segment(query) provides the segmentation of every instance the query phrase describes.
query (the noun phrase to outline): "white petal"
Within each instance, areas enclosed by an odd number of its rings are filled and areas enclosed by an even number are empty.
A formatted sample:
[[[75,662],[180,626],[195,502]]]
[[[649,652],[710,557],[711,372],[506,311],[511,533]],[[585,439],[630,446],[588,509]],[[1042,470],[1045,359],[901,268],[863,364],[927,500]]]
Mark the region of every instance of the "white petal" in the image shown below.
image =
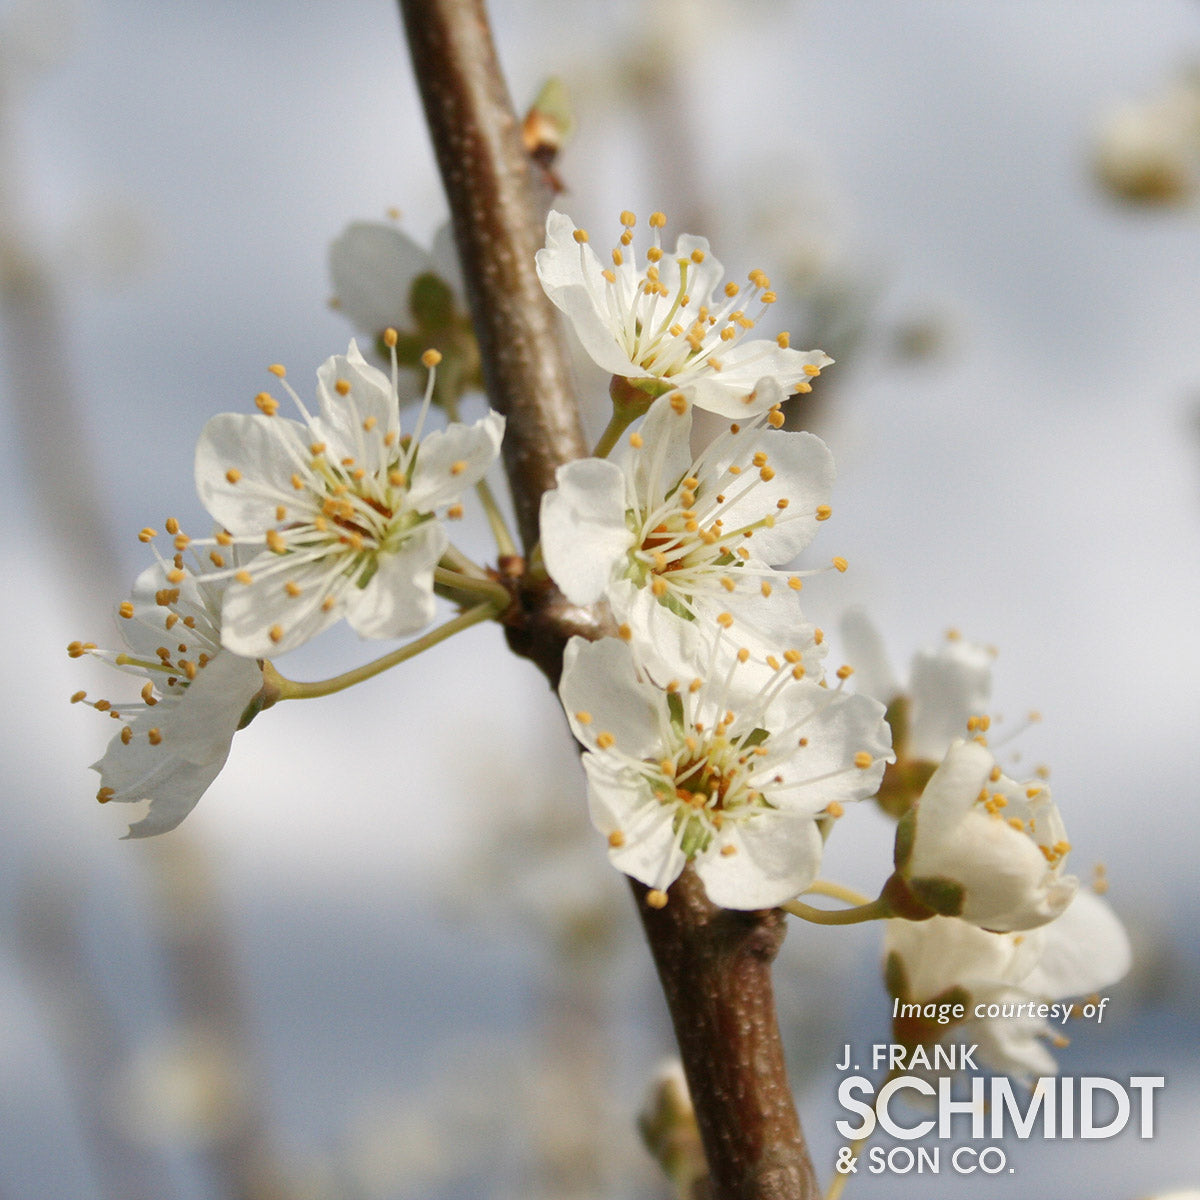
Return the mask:
[[[692,419],[690,405],[681,413],[673,409],[669,394],[657,398],[651,406],[638,432],[643,443],[641,448],[635,449],[626,444],[621,465],[633,481],[634,494],[643,509],[652,510],[663,501],[666,492],[675,488],[691,469],[692,461],[690,442]]]
[[[589,604],[599,600],[615,569],[621,564],[634,539],[625,520],[625,479],[619,467],[606,460],[590,458],[567,463],[556,470],[557,487],[543,494],[540,517],[542,549],[547,569],[554,581],[572,603]]]
[[[564,214],[552,210],[547,219],[547,246],[536,253],[536,269],[544,290],[553,303],[566,314],[578,339],[591,358],[603,369],[611,374],[637,378],[644,374],[621,348],[607,311],[600,307],[597,298],[604,295],[606,284],[601,274],[601,264],[588,244],[581,246],[574,241],[575,224]]]
[[[221,637],[223,645],[234,653],[246,657],[270,657],[287,652],[309,640],[338,619],[340,608],[323,609],[322,602],[329,593],[331,581],[340,577],[345,564],[344,555],[330,556],[320,561],[281,569],[279,556],[266,551],[245,566],[252,580],[249,584],[232,581],[223,596]],[[292,597],[285,589],[289,581],[301,588],[299,596]],[[279,636],[271,638],[272,628]]]
[[[420,630],[431,624],[436,611],[433,589],[433,571],[449,541],[441,522],[430,521],[414,530],[395,552],[377,554],[377,570],[364,588],[354,587],[347,591],[344,601],[346,620],[361,637],[378,639],[402,637]]]
[[[854,667],[856,690],[887,705],[902,691],[889,662],[881,635],[862,609],[854,608],[844,614],[841,625],[842,640],[848,662]],[[935,757],[941,758],[944,750]]]
[[[751,545],[756,558],[769,564],[783,564],[793,558],[813,540],[818,530],[817,509],[829,503],[835,472],[832,453],[821,439],[809,433],[758,430],[752,446],[745,446],[742,434],[729,439],[729,451],[722,454],[715,467],[722,473],[732,460],[746,464],[756,450],[767,454],[774,476],[768,481],[760,480],[743,497],[728,504],[722,514],[726,528],[733,529],[751,525],[770,515],[777,517],[775,527],[756,530]],[[782,498],[788,501],[786,511],[780,512],[776,502]],[[728,483],[725,490],[735,491],[737,484]]]
[[[1128,934],[1110,906],[1093,892],[1081,888],[1072,901],[1059,917],[1042,928],[1042,953],[1037,967],[1020,982],[1024,989],[1051,1000],[1087,994],[1115,983],[1128,972],[1132,959]]]
[[[617,752],[638,759],[658,758],[663,753],[659,723],[665,721],[667,702],[664,694],[638,680],[629,646],[618,638],[605,638],[593,643],[574,636],[566,648],[559,694],[573,732],[578,740],[603,758],[603,751],[598,749],[597,739],[603,732],[612,735]]]
[[[329,268],[339,309],[364,333],[375,336],[388,326],[408,327],[412,321],[409,306],[411,284],[416,276],[433,269],[431,258],[422,247],[393,225],[370,222],[354,222],[332,244],[329,256]]]
[[[275,507],[282,502],[290,503],[297,494],[289,482],[299,463],[308,463],[310,456],[305,426],[285,418],[230,413],[214,415],[204,427],[197,445],[195,459],[195,480],[198,497],[215,520],[235,534],[255,534],[276,526]]]
[[[915,758],[936,762],[944,755],[951,742],[964,736],[968,718],[987,712],[991,689],[992,654],[980,644],[954,640],[935,650],[923,650],[914,657],[911,674],[912,715],[910,729],[910,753]]]
[[[609,845],[609,860],[615,867],[651,888],[667,888],[678,876],[687,860],[679,848],[673,825],[674,808],[649,801],[645,785],[613,776],[597,759],[597,755],[585,755],[584,763],[588,778],[589,813],[595,828],[606,836],[617,834],[624,840],[620,846]]]
[[[465,489],[471,487],[483,477],[498,455],[506,420],[497,412],[491,412],[472,425],[452,423],[443,430],[434,431],[422,439],[417,453],[413,476],[409,484],[408,501],[412,508],[423,513],[456,501]]]
[[[711,902],[725,908],[745,910],[771,908],[794,898],[808,887],[816,876],[821,862],[823,845],[816,823],[811,817],[786,811],[768,812],[750,819],[728,823],[703,855],[697,857],[695,866]],[[721,853],[721,846],[733,846],[733,853]]]
[[[388,376],[365,361],[353,340],[346,355],[330,357],[319,367],[317,391],[321,415],[318,425],[318,439],[329,443],[338,458],[353,456],[357,465],[373,474],[386,467],[390,452],[384,441],[385,434],[399,432],[398,401]],[[345,396],[337,391],[338,382],[349,386]],[[364,427],[367,423],[373,427],[368,431]]]

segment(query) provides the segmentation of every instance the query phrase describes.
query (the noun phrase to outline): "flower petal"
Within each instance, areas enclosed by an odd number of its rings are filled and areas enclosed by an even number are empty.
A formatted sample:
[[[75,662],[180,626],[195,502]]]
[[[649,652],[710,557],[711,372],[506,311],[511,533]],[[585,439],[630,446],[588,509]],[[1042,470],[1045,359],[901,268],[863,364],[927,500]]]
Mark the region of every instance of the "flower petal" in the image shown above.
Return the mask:
[[[455,423],[426,435],[421,441],[408,491],[408,502],[415,511],[425,513],[456,501],[464,490],[480,480],[497,457],[505,427],[505,418],[496,412],[491,412],[472,425]]]
[[[557,487],[542,495],[540,522],[543,556],[550,576],[573,604],[592,604],[600,598],[613,572],[634,540],[625,520],[625,478],[619,467],[606,460],[590,458],[567,463],[556,470]]]
[[[720,907],[743,910],[772,908],[795,897],[806,889],[816,877],[822,857],[823,843],[815,820],[809,816],[785,810],[764,810],[762,814],[740,821],[730,821],[725,824],[719,841],[715,838],[708,851],[696,859],[696,870],[704,884],[709,900]],[[725,846],[732,847],[732,852],[722,852]]]

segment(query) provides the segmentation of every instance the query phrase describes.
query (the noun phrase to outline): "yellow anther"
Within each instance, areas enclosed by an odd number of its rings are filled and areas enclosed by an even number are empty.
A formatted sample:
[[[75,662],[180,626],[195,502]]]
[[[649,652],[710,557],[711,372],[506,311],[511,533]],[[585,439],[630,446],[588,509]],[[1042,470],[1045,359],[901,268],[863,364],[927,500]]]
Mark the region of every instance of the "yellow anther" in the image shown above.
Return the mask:
[[[631,211],[627,210],[623,210],[620,215],[620,223],[627,229],[635,227],[637,218],[635,214]]]
[[[821,372],[821,368],[813,364],[805,364],[802,369],[808,377],[813,378],[819,376]]]
[[[129,726],[124,726],[120,734],[120,739],[123,745],[129,745],[133,738],[133,729]]]
[[[780,429],[785,423],[785,418],[781,410],[777,407],[770,409],[767,418],[767,422],[773,429]]]
[[[255,403],[259,410],[268,416],[274,416],[278,410],[279,402],[268,393],[264,391],[257,394],[255,398]]]
[[[663,253],[660,247],[652,246],[647,249],[646,255],[649,262],[653,263],[657,263],[662,260]]]
[[[173,543],[175,549],[181,551],[185,549],[190,545],[191,541],[190,537],[182,533],[178,533],[175,537]]]
[[[787,585],[792,591],[800,591],[803,587],[803,580],[798,576],[793,575],[788,578]]]
[[[187,677],[189,681],[193,681],[197,677],[198,669],[197,664],[189,660],[181,660],[179,666]]]
[[[667,592],[667,584],[661,577],[657,576],[651,582],[651,591],[654,596],[661,599]]]
[[[389,326],[383,332],[382,339],[386,347],[390,348],[394,348],[398,341],[398,333],[396,329]]]
[[[101,787],[96,794],[96,798],[100,804],[108,803],[115,795],[115,789],[111,787]]]
[[[994,766],[989,774],[989,778],[991,782],[998,782],[1002,775],[1001,768],[997,765]]]
[[[235,468],[230,468],[225,473],[226,480],[231,484],[236,484],[242,477],[241,472]]]
[[[302,593],[302,587],[293,580],[288,580],[285,584],[285,590],[288,595],[293,598],[299,597]]]
[[[828,520],[832,514],[832,508],[828,505],[819,505],[815,514],[817,521],[823,521]]]
[[[152,727],[147,734],[148,740],[151,745],[158,746],[162,741],[162,735],[159,727]]]
[[[610,269],[604,268],[601,272],[602,277],[611,284],[615,284],[616,280],[616,274]]]
[[[180,525],[178,520],[173,517],[168,517],[165,523],[165,528],[168,533],[173,536],[180,532]]]
[[[252,583],[252,576],[247,570],[241,569],[236,572],[234,577],[236,581],[247,586]]]
[[[848,568],[848,562],[844,557],[838,556],[833,558],[832,564],[838,572],[845,573]]]
[[[225,547],[231,546],[234,541],[233,535],[226,530],[222,530],[215,535],[215,539],[218,544]]]
[[[850,677],[853,673],[853,669],[849,664],[844,664],[840,667],[839,667],[836,673],[837,678],[844,681]]]
[[[658,889],[652,889],[646,893],[645,900],[647,906],[656,909],[661,909],[665,907],[668,902],[668,897],[666,892]]]
[[[149,527],[145,527],[138,533],[138,539],[143,543],[147,543],[157,536],[157,531]]]
[[[635,449],[641,449],[644,445],[644,440],[640,433],[636,432],[630,433],[629,442],[630,446]]]
[[[834,819],[838,819],[844,815],[844,808],[838,801],[831,801],[826,807],[824,811]]]
[[[371,415],[364,420],[362,424],[363,431],[370,432],[377,426],[377,416]]]
[[[281,379],[286,378],[286,370],[284,366],[280,364],[272,364],[267,368],[270,373]]]
[[[775,476],[775,472],[773,468],[769,466],[763,466],[759,471],[760,479],[765,482],[771,481]]]
[[[118,611],[121,618],[129,619],[133,617],[134,613],[134,604],[130,601],[125,601],[120,604]]]
[[[315,457],[322,455],[326,449],[326,444],[322,442],[312,442],[309,447],[310,453]]]
[[[806,674],[806,670],[802,663],[801,663],[794,666],[791,671],[792,678],[798,681],[804,678]]]
[[[463,473],[466,469],[468,465],[467,460],[457,460],[450,465],[450,475],[457,476]]]
[[[332,611],[336,602],[334,596],[327,596],[322,602],[321,609],[325,612]]]
[[[665,758],[659,761],[659,768],[662,774],[669,778],[673,778],[677,768],[674,760]]]
[[[740,290],[739,285],[730,280],[724,286],[723,290],[726,297],[732,298],[738,294]]]
[[[612,257],[613,265],[618,267],[622,265],[624,261],[623,254],[620,248],[613,248],[612,253]]]
[[[789,348],[790,344],[790,334],[787,332],[782,332],[776,336],[777,345],[781,348]]]
[[[85,690],[81,690],[72,694],[70,698],[70,703],[74,704],[83,701],[86,697],[87,694]]]
[[[391,486],[399,488],[406,485],[406,474],[398,469],[389,470],[388,481]]]
[[[627,643],[632,642],[633,636],[631,627],[627,623],[623,623],[618,626],[618,636]]]
[[[287,548],[285,540],[281,533],[276,529],[269,529],[266,534],[266,542],[269,549],[273,552],[279,554],[285,553]]]
[[[667,220],[666,216],[662,211],[658,211],[651,213],[648,221],[649,227],[661,229],[666,226]]]
[[[858,751],[854,757],[854,764],[856,768],[864,770],[872,766],[874,760],[871,754],[865,751]]]
[[[345,397],[351,392],[351,385],[349,381],[345,379],[338,379],[335,383],[335,390],[339,396]]]
[[[696,677],[690,682],[688,687],[689,693],[694,694],[700,690],[703,686],[703,681],[700,677]],[[692,744],[695,739],[687,739],[690,751],[695,752],[695,745]]]
[[[597,735],[596,742],[599,749],[604,750],[611,748],[615,743],[615,739],[611,733],[607,731],[602,731]]]
[[[268,631],[268,636],[272,642],[278,644],[282,639],[284,635],[284,629],[278,624],[273,624]]]
[[[464,507],[460,504],[454,504],[449,506],[446,512],[447,518],[451,520],[462,520],[464,513]]]
[[[576,243],[581,244],[586,244],[589,240],[587,232],[582,229],[578,228],[573,231],[573,237]]]
[[[580,710],[575,713],[575,718],[580,724],[587,725],[591,723],[593,718],[590,712],[586,710]]]
[[[611,848],[621,848],[625,843],[625,835],[619,830],[614,830],[608,836],[608,843]]]
[[[106,712],[110,710],[112,706],[110,702],[104,699],[102,699],[93,704],[97,711]]]
[[[807,394],[811,392],[812,388],[810,384],[806,382],[798,382],[794,387],[794,394]]]
[[[182,583],[186,578],[186,572],[180,568],[174,568],[168,572],[166,577],[168,581],[173,584]]]

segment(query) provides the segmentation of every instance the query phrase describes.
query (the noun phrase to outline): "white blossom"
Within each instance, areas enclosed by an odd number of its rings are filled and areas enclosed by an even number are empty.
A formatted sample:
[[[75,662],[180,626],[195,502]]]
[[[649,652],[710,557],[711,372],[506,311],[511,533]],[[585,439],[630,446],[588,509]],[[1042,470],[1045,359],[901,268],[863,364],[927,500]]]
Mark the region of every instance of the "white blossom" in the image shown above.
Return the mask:
[[[462,283],[450,226],[440,226],[428,251],[392,223],[359,221],[349,224],[329,248],[329,267],[337,307],[361,333],[377,338],[388,328],[405,329],[411,322],[419,326],[438,322],[448,314],[438,311],[448,305],[458,312],[464,311]],[[425,340],[420,349],[433,343]]]
[[[72,643],[68,652],[75,658],[88,653],[143,681],[138,700],[126,702],[91,700],[81,691],[71,699],[86,702],[121,723],[102,758],[92,766],[102,777],[97,797],[102,803],[151,801],[147,814],[129,828],[128,837],[145,837],[173,829],[188,815],[225,764],[236,729],[258,699],[263,699],[264,682],[261,663],[222,648],[220,636],[220,583],[200,581],[179,555],[173,564],[160,562],[140,573],[129,599],[118,608],[125,651],[103,651],[91,643]]]
[[[842,621],[842,636],[848,661],[854,665],[856,690],[877,698],[891,710],[898,700],[906,707],[902,721],[905,735],[902,743],[897,733],[897,752],[901,757],[929,763],[939,763],[953,742],[964,735],[972,718],[979,719],[987,710],[991,694],[994,649],[951,632],[940,645],[921,648],[912,659],[907,687],[896,679],[877,629],[860,609],[849,610]]]
[[[422,629],[434,617],[433,572],[449,541],[438,511],[457,516],[460,493],[481,479],[499,451],[504,419],[493,412],[471,426],[454,423],[422,437],[432,386],[411,434],[401,436],[395,364],[390,378],[366,362],[353,341],[346,355],[330,357],[318,371],[319,416],[312,416],[283,378],[283,368],[272,368],[301,412],[301,422],[277,416],[278,401],[265,392],[257,397],[260,415],[220,414],[207,423],[196,450],[196,482],[201,501],[237,542],[265,543],[262,552],[236,571],[224,598],[222,638],[225,646],[247,656],[281,653],[303,643],[343,616],[365,638],[396,638]]]
[[[761,269],[749,272],[747,289],[731,281],[721,284],[724,271],[703,237],[680,235],[673,253],[663,252],[659,236],[666,219],[660,212],[650,215],[652,238],[643,270],[633,244],[634,214],[622,213],[623,232],[611,253],[611,265],[603,265],[590,246],[587,234],[563,214],[552,210],[548,217],[546,246],[536,254],[537,270],[546,294],[567,317],[586,352],[601,368],[651,396],[679,390],[699,407],[735,419],[766,411],[792,391],[811,391],[811,379],[833,360],[819,350],[801,352],[790,348],[786,332],[773,339],[746,339],[776,297]]]
[[[955,741],[918,800],[897,826],[896,871],[890,883],[892,899],[915,902],[917,914],[932,912],[954,916],[992,931],[1026,930],[1045,923],[1060,915],[1077,890],[1077,879],[1062,873],[1069,847],[1061,818],[1045,783],[1018,783],[1003,774],[989,751],[977,741]]]
[[[897,1020],[895,1040],[911,1045],[937,1040],[952,1032],[957,1040],[977,1043],[982,1063],[1025,1080],[1056,1072],[1055,1062],[1044,1041],[1061,1041],[1068,1005],[1060,1005],[1055,1021],[1037,1013],[1037,1005],[1088,995],[1119,980],[1129,969],[1131,954],[1126,931],[1107,903],[1090,891],[1080,890],[1058,918],[1036,929],[1020,933],[993,933],[956,918],[938,916],[925,921],[888,920],[885,939],[889,991],[903,1004],[962,1003],[966,1014],[962,1020],[911,1019]]]
[[[655,400],[639,431],[631,436],[617,461],[590,458],[567,463],[556,471],[557,486],[543,495],[541,511],[542,548],[547,571],[572,603],[589,604],[606,597],[619,621],[628,622],[640,646],[648,649],[672,641],[680,619],[711,629],[717,616],[726,611],[735,618],[734,648],[747,644],[760,661],[775,646],[799,648],[809,669],[819,668],[818,635],[805,621],[798,601],[802,573],[784,573],[771,566],[792,560],[814,537],[820,522],[832,513],[828,503],[834,472],[832,455],[816,436],[775,429],[778,410],[730,427],[693,460],[690,445],[692,406],[678,392]]]
[[[713,904],[740,910],[776,906],[803,891],[816,876],[823,849],[820,821],[840,816],[843,804],[872,795],[890,752],[887,727],[878,703],[793,676],[791,668],[782,665],[769,685],[752,695],[733,686],[739,663],[718,675],[652,680],[636,661],[634,647],[617,638],[590,643],[575,637],[568,645],[559,693],[574,734],[584,747],[591,821],[608,840],[610,862],[650,888],[649,903],[665,904],[667,889],[691,860]]]

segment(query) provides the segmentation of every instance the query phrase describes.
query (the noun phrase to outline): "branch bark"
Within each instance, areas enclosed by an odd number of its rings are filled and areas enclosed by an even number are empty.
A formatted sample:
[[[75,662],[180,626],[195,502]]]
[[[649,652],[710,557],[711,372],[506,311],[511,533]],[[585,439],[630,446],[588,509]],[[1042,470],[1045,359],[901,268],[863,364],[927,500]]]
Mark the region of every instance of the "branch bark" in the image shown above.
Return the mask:
[[[543,242],[544,214],[532,168],[498,62],[482,0],[400,0],[411,55],[448,202],[480,350],[485,383],[492,406],[509,418],[502,451],[512,487],[521,539],[527,551],[538,541],[538,508],[542,492],[553,486],[556,466],[588,453],[571,383],[569,360],[562,342],[557,311],[544,294],[536,275],[533,255]]]
[[[399,0],[416,75],[450,207],[491,404],[508,417],[504,458],[525,549],[536,544],[540,495],[553,484],[556,466],[587,454],[556,314],[537,281],[533,256],[542,243],[544,210],[494,49],[482,0]],[[708,1161],[711,1200],[811,1200],[819,1194],[788,1086],[769,972],[785,930],[782,912],[734,913],[711,906],[696,875],[688,869],[671,889],[667,908],[653,911],[644,902],[645,887],[633,887],[672,1017]],[[573,633],[595,638],[611,631],[601,615],[569,605],[544,577],[513,582],[516,603],[509,624],[510,645],[539,664],[553,686],[557,684],[563,648]]]

